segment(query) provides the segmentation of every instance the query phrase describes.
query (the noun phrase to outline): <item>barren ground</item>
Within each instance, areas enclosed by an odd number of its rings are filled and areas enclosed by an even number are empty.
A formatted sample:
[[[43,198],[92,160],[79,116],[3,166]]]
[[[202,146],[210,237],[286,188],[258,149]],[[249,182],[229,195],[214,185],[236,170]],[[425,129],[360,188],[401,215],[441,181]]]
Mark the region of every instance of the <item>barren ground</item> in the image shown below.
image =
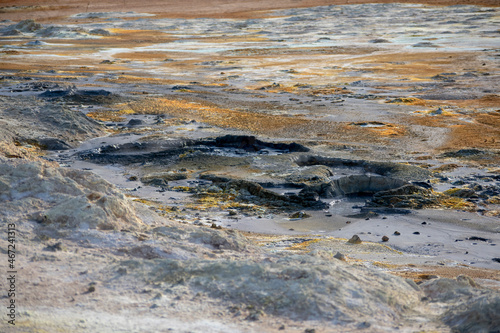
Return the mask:
[[[0,8],[0,142],[0,177],[2,304],[0,331],[26,332],[500,332],[500,150],[499,33],[500,13],[498,1],[320,1],[146,1],[20,1],[2,1]],[[7,294],[8,244],[15,244],[16,294]],[[5,304],[16,300],[16,326],[9,324]],[[7,231],[15,224],[15,241]],[[357,234],[362,242],[347,241]]]

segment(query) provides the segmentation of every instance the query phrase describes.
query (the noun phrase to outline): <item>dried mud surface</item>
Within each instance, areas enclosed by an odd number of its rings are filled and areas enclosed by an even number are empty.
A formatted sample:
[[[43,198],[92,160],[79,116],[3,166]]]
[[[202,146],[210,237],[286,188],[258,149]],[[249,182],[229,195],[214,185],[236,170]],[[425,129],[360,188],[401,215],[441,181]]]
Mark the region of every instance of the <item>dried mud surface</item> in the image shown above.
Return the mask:
[[[0,137],[0,224],[15,224],[18,272],[16,326],[10,325],[2,312],[1,331],[17,332],[278,332],[500,332],[500,171],[499,12],[497,1],[307,1],[243,2],[209,1],[122,3],[98,1],[24,1],[2,2],[0,9]],[[7,232],[1,232],[2,255],[7,261]]]

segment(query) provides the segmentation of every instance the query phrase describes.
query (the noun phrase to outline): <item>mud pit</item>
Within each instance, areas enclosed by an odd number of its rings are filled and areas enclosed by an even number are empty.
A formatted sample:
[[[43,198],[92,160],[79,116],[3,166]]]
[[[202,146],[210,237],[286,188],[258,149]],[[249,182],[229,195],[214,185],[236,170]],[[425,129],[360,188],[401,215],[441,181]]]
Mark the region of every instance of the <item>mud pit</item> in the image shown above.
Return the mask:
[[[3,224],[16,223],[19,274],[27,278],[19,287],[16,332],[37,330],[102,331],[146,331],[269,332],[328,332],[499,331],[500,168],[498,8],[472,5],[432,6],[422,4],[309,2],[265,4],[251,1],[244,5],[207,3],[179,8],[175,3],[159,9],[154,1],[142,6],[127,4],[115,13],[104,3],[88,2],[86,8],[69,1],[57,6],[20,2],[0,8],[0,34],[0,163],[0,193]],[[6,321],[1,328],[14,329]]]

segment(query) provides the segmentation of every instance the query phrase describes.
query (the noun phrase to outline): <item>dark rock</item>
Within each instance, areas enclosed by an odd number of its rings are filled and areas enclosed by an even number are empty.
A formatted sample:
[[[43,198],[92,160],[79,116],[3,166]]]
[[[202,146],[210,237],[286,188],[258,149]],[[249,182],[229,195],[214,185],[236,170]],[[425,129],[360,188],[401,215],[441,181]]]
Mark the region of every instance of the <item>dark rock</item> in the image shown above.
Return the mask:
[[[389,241],[389,237],[387,236],[383,236],[382,238],[382,242],[386,242]]]
[[[402,234],[398,231],[396,231],[395,230],[394,235],[398,236]]]
[[[134,126],[143,125],[144,122],[140,119],[137,119],[133,118],[135,119],[130,119],[128,123],[127,122],[127,126]]]
[[[346,256],[343,254],[339,252],[338,252],[334,255],[334,259],[335,258],[339,260],[346,261]]]
[[[473,241],[475,240],[476,241],[481,241],[486,242],[490,240],[482,237],[472,236],[466,239]]]
[[[498,263],[500,263],[500,258],[492,258],[492,261],[494,261]]]

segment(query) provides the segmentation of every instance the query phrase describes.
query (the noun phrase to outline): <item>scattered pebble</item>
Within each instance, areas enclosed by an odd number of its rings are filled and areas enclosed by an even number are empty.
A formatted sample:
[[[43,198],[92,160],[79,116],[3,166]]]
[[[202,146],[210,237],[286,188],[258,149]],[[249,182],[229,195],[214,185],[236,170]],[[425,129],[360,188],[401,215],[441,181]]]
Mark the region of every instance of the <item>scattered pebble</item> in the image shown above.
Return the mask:
[[[413,232],[414,235],[420,235],[420,232]]]
[[[394,235],[398,236],[402,234],[398,231],[396,231],[395,230]]]
[[[389,237],[387,236],[383,236],[382,239],[383,242],[387,242],[389,239]]]

